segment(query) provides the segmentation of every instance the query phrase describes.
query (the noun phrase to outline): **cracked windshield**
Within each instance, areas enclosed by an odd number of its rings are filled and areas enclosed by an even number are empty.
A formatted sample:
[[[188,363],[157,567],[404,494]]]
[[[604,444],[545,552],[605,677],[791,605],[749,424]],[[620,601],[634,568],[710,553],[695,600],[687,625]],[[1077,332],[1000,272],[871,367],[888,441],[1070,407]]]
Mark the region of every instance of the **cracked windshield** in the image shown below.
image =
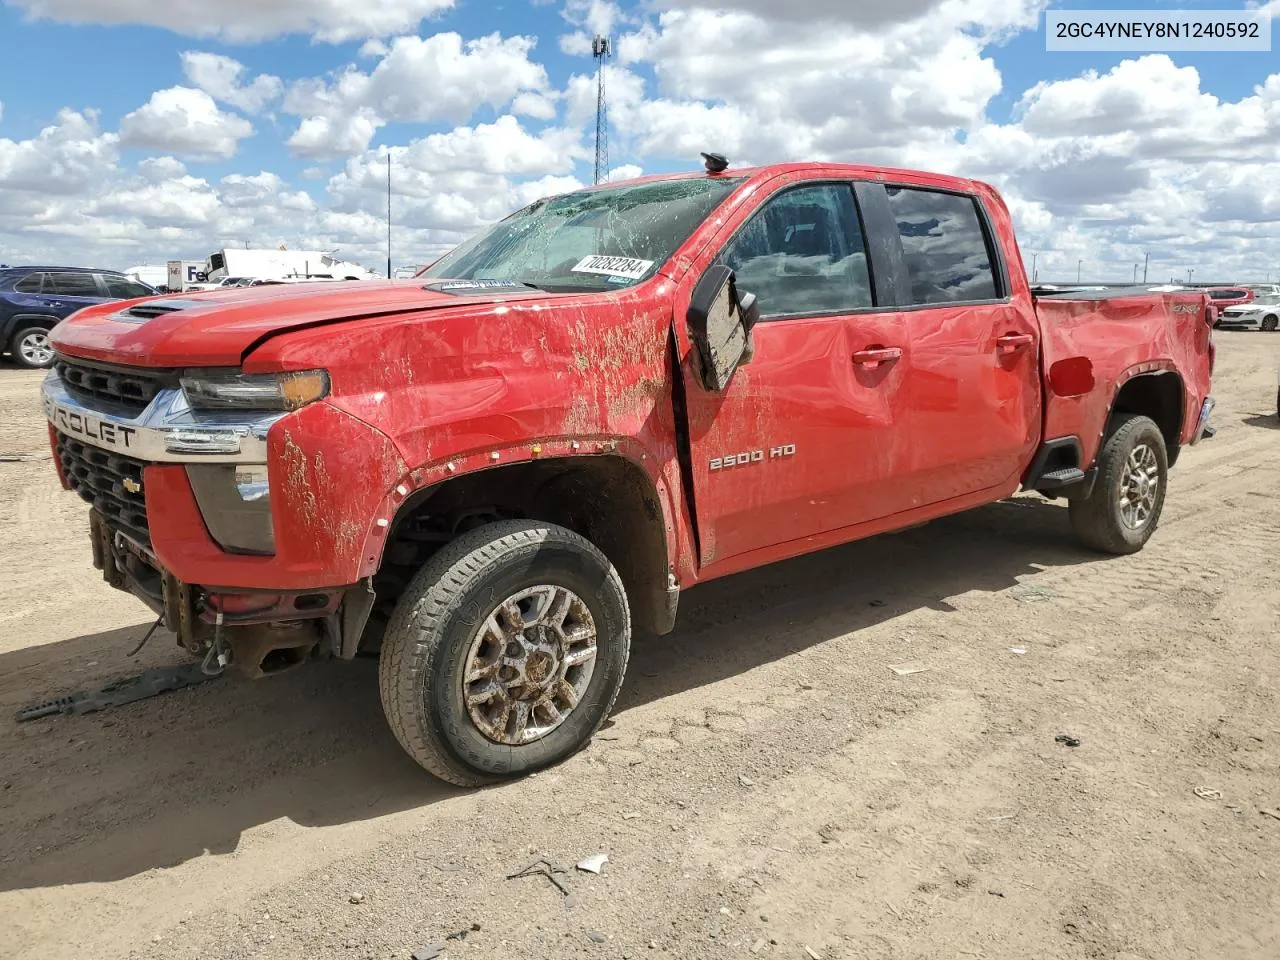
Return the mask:
[[[613,188],[580,191],[539,201],[498,223],[441,259],[421,275],[430,279],[509,282],[552,291],[602,290],[633,285],[654,272],[741,180],[732,178],[700,179],[671,180]]]

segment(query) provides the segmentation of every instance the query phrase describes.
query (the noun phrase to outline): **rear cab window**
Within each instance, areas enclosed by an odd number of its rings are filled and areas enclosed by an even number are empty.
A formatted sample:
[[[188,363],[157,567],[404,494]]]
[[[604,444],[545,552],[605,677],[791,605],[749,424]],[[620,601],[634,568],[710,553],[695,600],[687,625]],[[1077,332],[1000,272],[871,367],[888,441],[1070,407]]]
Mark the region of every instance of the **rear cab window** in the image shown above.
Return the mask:
[[[1240,289],[1228,289],[1226,290],[1214,290],[1210,292],[1210,298],[1214,300],[1237,299],[1248,297],[1251,291]]]
[[[899,236],[909,281],[912,305],[935,305],[999,300],[1003,295],[993,261],[990,238],[975,197],[916,187],[886,186],[885,190]]]

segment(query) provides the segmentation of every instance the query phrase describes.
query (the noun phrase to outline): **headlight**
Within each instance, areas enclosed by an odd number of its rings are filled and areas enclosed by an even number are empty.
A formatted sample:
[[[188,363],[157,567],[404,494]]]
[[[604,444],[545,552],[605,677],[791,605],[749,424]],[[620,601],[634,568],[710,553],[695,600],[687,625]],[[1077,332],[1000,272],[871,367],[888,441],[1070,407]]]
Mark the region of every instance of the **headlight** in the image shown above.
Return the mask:
[[[185,372],[180,381],[189,405],[196,410],[255,410],[292,411],[322,398],[329,393],[329,378],[324,370],[314,370],[274,374],[246,374],[234,369],[193,369]]]

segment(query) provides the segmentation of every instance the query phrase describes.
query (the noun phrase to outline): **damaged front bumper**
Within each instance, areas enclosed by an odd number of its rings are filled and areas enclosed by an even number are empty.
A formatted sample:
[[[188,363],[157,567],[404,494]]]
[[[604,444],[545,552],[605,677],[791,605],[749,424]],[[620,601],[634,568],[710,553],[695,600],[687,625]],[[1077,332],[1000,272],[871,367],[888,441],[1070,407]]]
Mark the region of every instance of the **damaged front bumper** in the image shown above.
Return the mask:
[[[405,470],[397,449],[382,432],[321,401],[287,414],[195,415],[175,387],[164,386],[134,409],[65,385],[54,370],[41,388],[55,461],[62,483],[91,504],[90,528],[94,562],[107,582],[142,599],[193,654],[209,650],[221,629],[235,654],[234,663],[255,676],[299,661],[318,648],[348,658],[353,656],[368,612],[368,579],[377,567],[394,507],[391,496]],[[132,371],[102,366],[103,376],[130,377]]]

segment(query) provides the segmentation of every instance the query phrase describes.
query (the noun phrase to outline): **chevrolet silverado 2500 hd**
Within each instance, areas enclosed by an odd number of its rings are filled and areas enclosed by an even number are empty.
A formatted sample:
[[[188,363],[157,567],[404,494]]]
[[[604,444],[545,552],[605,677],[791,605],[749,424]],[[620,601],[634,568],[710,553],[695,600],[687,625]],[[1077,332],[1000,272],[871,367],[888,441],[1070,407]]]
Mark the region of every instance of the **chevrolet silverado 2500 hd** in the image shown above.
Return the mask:
[[[42,390],[61,482],[88,500],[93,559],[111,585],[136,593],[212,672],[230,664],[257,676],[319,656],[347,659],[378,651],[382,702],[397,739],[421,766],[452,783],[475,785],[547,766],[580,747],[607,717],[622,682],[633,631],[670,632],[681,590],[717,577],[989,503],[1025,488],[1068,499],[1070,523],[1087,546],[1115,554],[1140,550],[1157,525],[1170,464],[1206,430],[1213,345],[1203,292],[1034,295],[1027,283],[1007,208],[991,186],[957,177],[861,166],[794,164],[619,182],[537,201],[449,253],[411,282],[262,287],[90,306],[55,329],[56,364]]]

